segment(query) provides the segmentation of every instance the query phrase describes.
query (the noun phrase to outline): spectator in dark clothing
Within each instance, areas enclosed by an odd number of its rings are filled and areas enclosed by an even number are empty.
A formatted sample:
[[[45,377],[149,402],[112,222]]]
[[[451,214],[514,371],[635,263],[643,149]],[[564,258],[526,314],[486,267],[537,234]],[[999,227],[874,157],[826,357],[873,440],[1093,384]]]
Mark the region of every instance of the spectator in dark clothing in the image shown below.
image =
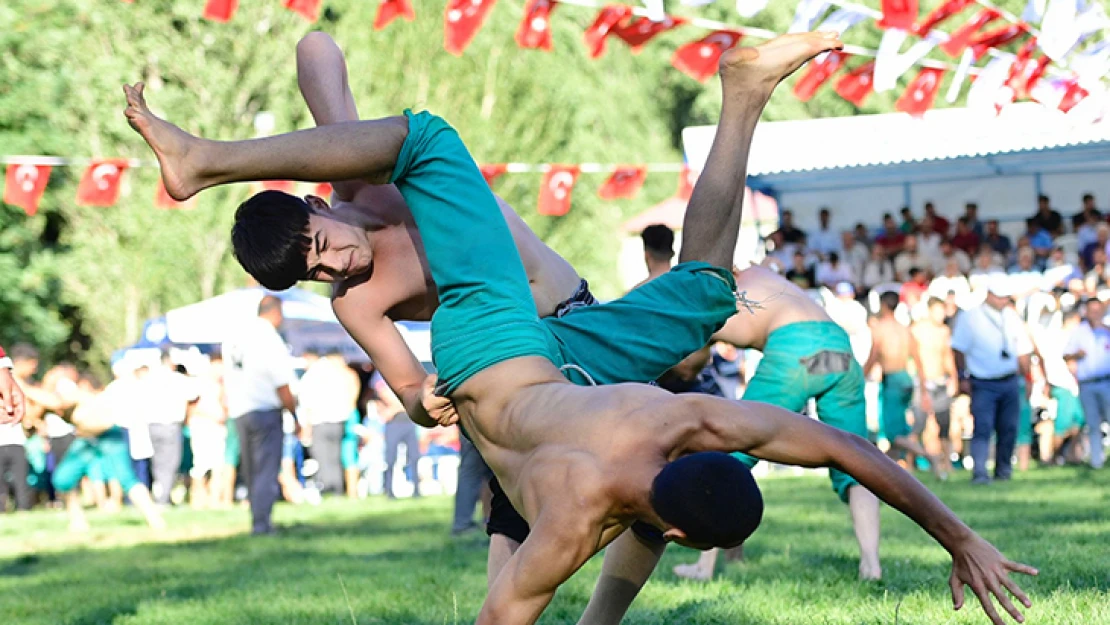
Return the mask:
[[[871,248],[872,240],[869,232],[866,226],[862,222],[858,222],[854,227],[854,234],[855,240],[861,243],[869,249]]]
[[[963,218],[967,220],[968,225],[971,231],[975,233],[982,241],[985,237],[984,224],[980,220],[978,214],[978,207],[976,203],[972,202],[965,203],[965,211]]]
[[[900,225],[901,232],[908,235],[914,233],[917,228],[917,224],[909,207],[903,207],[900,213],[902,218],[902,222]]]
[[[796,244],[804,242],[806,238],[805,232],[794,226],[792,212],[788,210],[785,210],[780,213],[780,227],[778,231],[782,236],[783,242],[789,244]]]
[[[934,226],[934,230],[939,234],[946,238],[949,236],[950,226],[950,222],[945,218],[937,214],[933,202],[926,202],[924,206],[925,215],[926,215],[932,218]]]
[[[1004,259],[1008,259],[1013,248],[1011,240],[1007,236],[1000,233],[998,220],[989,220],[986,224],[986,231],[983,243],[987,244],[996,252],[1004,257]]]
[[[1051,208],[1048,196],[1041,194],[1038,198],[1038,210],[1028,221],[1035,222],[1037,226],[1045,231],[1054,238],[1064,233],[1063,220],[1061,214]]]
[[[969,222],[966,217],[960,217],[957,221],[956,232],[951,241],[953,246],[963,251],[970,256],[976,253],[980,244],[980,236],[971,230]]]
[[[816,287],[816,279],[814,267],[806,265],[805,256],[802,252],[795,252],[793,259],[793,265],[791,269],[786,272],[785,277],[789,280],[803,289],[810,289]]]
[[[1073,230],[1078,232],[1081,227],[1088,224],[1092,226],[1103,220],[1103,216],[1096,206],[1093,194],[1087,193],[1082,196],[1082,206],[1080,212],[1076,214],[1072,217]]]
[[[898,227],[893,217],[890,213],[883,214],[883,230],[875,239],[875,244],[882,246],[891,257],[896,255],[902,251],[906,236]]]

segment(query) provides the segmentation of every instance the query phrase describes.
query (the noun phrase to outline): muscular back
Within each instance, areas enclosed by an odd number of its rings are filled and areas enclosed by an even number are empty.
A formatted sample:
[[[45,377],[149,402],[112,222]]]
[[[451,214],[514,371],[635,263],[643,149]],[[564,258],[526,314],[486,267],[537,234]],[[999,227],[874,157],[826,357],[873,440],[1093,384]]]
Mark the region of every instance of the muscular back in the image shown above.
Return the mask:
[[[948,359],[951,358],[950,333],[948,326],[935,324],[928,321],[921,321],[913,325],[912,331],[918,347],[925,379],[930,380],[937,380],[948,374]]]
[[[892,317],[878,319],[872,326],[873,343],[878,356],[878,361],[884,373],[891,373],[906,370],[911,353],[912,336],[910,330]]]
[[[714,338],[742,348],[750,348],[762,351],[770,334],[775,330],[789,324],[805,321],[830,321],[829,317],[822,307],[811,299],[804,291],[772,270],[761,266],[754,266],[739,272],[737,279],[737,292],[740,297],[738,313],[732,317]]]

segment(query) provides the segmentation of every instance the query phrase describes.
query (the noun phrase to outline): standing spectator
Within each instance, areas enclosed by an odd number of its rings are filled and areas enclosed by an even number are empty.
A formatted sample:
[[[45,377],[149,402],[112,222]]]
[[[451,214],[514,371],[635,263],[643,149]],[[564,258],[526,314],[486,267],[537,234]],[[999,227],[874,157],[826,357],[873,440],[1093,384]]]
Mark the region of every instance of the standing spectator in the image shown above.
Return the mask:
[[[483,522],[488,521],[491,495],[489,484],[493,474],[472,443],[465,437],[460,437],[460,463],[458,469],[457,489],[455,495],[454,517],[451,533],[455,537],[478,528],[478,524],[473,520],[475,508],[481,501],[483,513]]]
[[[9,492],[14,495],[15,504],[14,508],[18,510],[29,510],[31,506],[31,490],[28,481],[29,466],[25,449],[27,438],[22,419],[8,423],[0,423],[0,512],[6,511]],[[14,403],[12,413],[14,417]],[[9,475],[11,484],[9,489]],[[4,371],[9,371],[5,366]]]
[[[933,225],[933,229],[944,238],[948,238],[951,229],[949,220],[937,214],[933,202],[929,201],[924,204],[924,210],[925,216],[931,218]]]
[[[166,505],[170,503],[172,490],[182,459],[184,448],[183,426],[189,406],[198,399],[197,389],[193,382],[174,369],[168,353],[163,353],[161,367],[154,367],[141,381],[144,402],[143,411],[149,424],[150,437],[154,452],[152,460],[153,485],[152,493],[157,504]]]
[[[909,207],[903,207],[900,212],[902,220],[899,226],[899,229],[903,234],[910,235],[918,229],[918,225],[915,220]]]
[[[973,231],[967,217],[962,217],[957,220],[956,231],[951,241],[953,246],[962,251],[969,256],[974,255],[980,246],[980,235]]]
[[[342,459],[342,443],[346,433],[346,424],[353,412],[357,413],[357,403],[361,389],[358,376],[347,364],[341,354],[330,354],[315,360],[308,368],[298,384],[299,417],[312,428],[312,457],[316,459],[319,465],[317,476],[318,487],[321,493],[341,494],[345,492]]]
[[[883,229],[875,239],[875,245],[882,246],[888,255],[892,257],[897,255],[902,251],[906,235],[898,228],[893,217],[890,213],[883,214]]]
[[[840,261],[839,253],[834,252],[830,252],[826,261],[820,263],[817,268],[815,275],[817,284],[832,289],[839,283],[843,282],[850,283],[855,283],[856,277],[850,267]]]
[[[1064,230],[1063,221],[1061,214],[1051,208],[1049,196],[1044,195],[1038,195],[1038,211],[1026,221],[1027,223],[1032,222],[1036,225],[1038,229],[1046,232],[1050,238],[1054,238],[1063,234]]]
[[[1103,221],[1103,213],[1097,208],[1094,195],[1090,193],[1085,193],[1082,197],[1082,205],[1080,211],[1072,217],[1073,229],[1078,233],[1084,225],[1094,226]]]
[[[283,449],[283,409],[294,413],[296,405],[290,386],[295,380],[294,366],[288,350],[278,331],[283,321],[281,299],[268,294],[260,301],[257,318],[225,341],[222,351],[225,362],[225,387],[229,416],[238,430],[241,451],[242,473],[247,484],[252,517],[252,534],[273,534],[272,510],[280,492],[278,481]]]
[[[1010,238],[1005,235],[1000,233],[998,220],[993,219],[986,222],[986,233],[983,240],[993,251],[999,254],[1003,257],[1004,261],[1008,260],[1013,247]]]
[[[1104,461],[1104,448],[1102,425],[1110,422],[1110,330],[1104,323],[1106,309],[1104,303],[1097,298],[1089,298],[1086,304],[1085,322],[1077,326],[1069,337],[1064,353],[1064,359],[1076,362],[1075,376],[1078,381],[1080,399],[1088,427],[1090,447],[1090,463],[1094,469],[1102,468]]]
[[[841,236],[843,253],[844,255],[843,260],[851,269],[857,280],[862,279],[863,268],[871,255],[866,245],[862,242],[857,240],[853,234],[848,231],[844,231]]]
[[[977,203],[972,202],[965,203],[965,212],[962,218],[965,219],[970,230],[978,236],[981,241],[985,237],[984,224],[979,219]]]
[[[1008,275],[996,274],[990,278],[987,295],[984,303],[961,314],[957,320],[952,338],[952,347],[958,370],[962,371],[961,389],[970,394],[974,429],[971,448],[974,463],[973,484],[991,483],[986,467],[992,435],[997,434],[995,479],[1009,480],[1012,473],[1012,457],[1015,449],[1020,408],[1020,388],[1018,374],[1025,375],[1033,348],[1012,303]]]
[[[917,267],[921,268],[933,266],[933,259],[923,254],[919,248],[918,235],[910,235],[906,237],[903,252],[894,259],[894,267],[896,279],[901,281],[905,281],[909,279],[909,273],[910,269]]]
[[[900,300],[905,303],[908,308],[913,309],[920,301],[928,289],[929,283],[927,274],[920,268],[914,267],[909,270],[909,279],[902,286],[900,290]]]
[[[928,302],[928,315],[912,325],[911,330],[919,348],[922,368],[917,375],[925,380],[925,390],[931,400],[931,411],[924,407],[921,393],[917,395],[914,405],[914,435],[919,438],[923,432],[927,418],[931,412],[939,430],[938,434],[946,469],[953,456],[954,448],[950,434],[951,426],[950,413],[951,401],[958,393],[958,375],[951,346],[951,332],[945,323],[946,313],[944,300],[931,297]]]
[[[192,480],[190,492],[191,505],[195,508],[203,508],[214,505],[219,473],[223,463],[226,440],[227,423],[226,400],[223,387],[223,362],[219,356],[213,356],[202,375],[194,377],[194,382],[197,386],[198,400],[190,408],[187,421],[191,436],[190,441],[193,458],[193,467],[189,470]]]
[[[876,244],[872,250],[870,260],[865,264],[860,278],[861,284],[867,292],[879,285],[895,281],[895,272],[892,264],[887,257],[885,249],[883,246]]]
[[[846,250],[842,249],[841,242],[841,238],[839,233],[831,229],[830,224],[830,212],[828,208],[822,208],[819,213],[819,228],[806,237],[807,242],[810,249],[820,255],[823,259],[827,259],[831,253],[843,254]]]
[[[777,230],[782,236],[784,244],[797,245],[805,243],[806,239],[806,233],[794,225],[792,211],[788,210],[783,210],[780,214],[780,228]]]
[[[793,256],[793,263],[791,268],[786,272],[785,277],[803,289],[814,289],[817,283],[814,268],[807,265],[804,253],[801,251],[796,251]]]
[[[398,459],[400,446],[405,445],[406,474],[413,484],[413,497],[421,497],[418,469],[420,451],[416,427],[405,411],[403,405],[381,377],[375,373],[373,387],[378,396],[378,412],[385,425],[385,468],[383,478],[384,492],[389,499],[396,498],[393,488],[394,484],[394,471]]]
[[[0,423],[22,422],[25,409],[24,399],[22,391],[12,372],[15,365],[0,346],[0,400],[3,404],[3,414],[0,414]]]
[[[1035,325],[1034,329],[1039,331],[1034,336],[1038,351],[1044,362],[1046,389],[1051,399],[1056,401],[1056,411],[1053,427],[1051,458],[1055,463],[1081,462],[1083,447],[1080,434],[1085,422],[1084,411],[1079,396],[1079,385],[1072,370],[1079,364],[1074,360],[1069,362],[1064,356],[1071,336],[1083,321],[1077,308],[1063,313],[1062,326],[1050,329]]]

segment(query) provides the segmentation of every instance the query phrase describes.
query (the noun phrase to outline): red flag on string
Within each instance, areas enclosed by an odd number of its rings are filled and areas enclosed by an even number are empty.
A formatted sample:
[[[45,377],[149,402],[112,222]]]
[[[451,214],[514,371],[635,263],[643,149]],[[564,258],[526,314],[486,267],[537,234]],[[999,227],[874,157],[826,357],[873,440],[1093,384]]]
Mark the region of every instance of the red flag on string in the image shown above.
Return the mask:
[[[698,40],[684,45],[678,48],[672,57],[671,63],[677,69],[689,76],[699,81],[704,82],[717,73],[719,60],[723,53],[737,44],[742,36],[739,32],[727,30],[717,30]]]
[[[218,22],[228,22],[234,15],[237,9],[238,4],[238,0],[207,0],[202,14],[205,19]]]
[[[970,44],[976,59],[980,58],[991,48],[997,48],[1006,45],[1027,32],[1027,28],[1025,24],[1010,24],[986,33],[981,34],[971,40]]]
[[[130,166],[126,159],[96,159],[91,162],[85,171],[79,183],[77,192],[76,203],[80,206],[93,206],[106,207],[114,205],[118,199],[122,174]]]
[[[293,194],[295,187],[295,182],[287,180],[269,180],[265,181],[260,181],[259,184],[263,190],[279,191],[290,194]]]
[[[550,169],[543,177],[539,196],[538,207],[538,214],[552,216],[563,216],[569,212],[571,204],[571,195],[580,171],[578,165],[552,165]]]
[[[159,177],[156,187],[154,203],[157,208],[166,209],[191,209],[193,206],[193,200],[195,197],[183,202],[179,202],[171,197],[166,190],[163,181]]]
[[[1022,97],[1026,93],[1029,79],[1036,70],[1038,62],[1032,58],[1037,46],[1037,41],[1035,37],[1027,41],[1018,52],[1008,74],[1005,85],[1013,91],[1015,98]]]
[[[994,8],[982,10],[961,27],[951,34],[950,39],[939,46],[943,52],[953,58],[959,57],[971,42],[976,33],[990,22],[1000,18],[1001,14]]]
[[[663,20],[656,22],[646,18],[642,18],[626,23],[620,23],[613,27],[610,32],[624,41],[629,45],[634,53],[638,53],[645,44],[660,34],[686,23],[684,18],[667,15]]]
[[[599,197],[604,200],[612,200],[620,198],[631,199],[635,197],[644,183],[647,173],[647,167],[627,165],[617,167],[598,190]]]
[[[625,5],[608,5],[601,10],[594,22],[584,33],[584,39],[588,49],[590,57],[595,59],[600,57],[605,52],[605,42],[612,29],[620,23],[628,20],[633,14],[632,7]]]
[[[680,174],[678,182],[678,188],[676,192],[676,197],[684,201],[688,201],[691,199],[693,190],[700,173],[696,171],[684,164],[683,168]]]
[[[1020,87],[1015,87],[1018,97],[1025,98],[1029,97],[1033,89],[1045,74],[1048,66],[1051,62],[1050,57],[1042,54],[1033,64],[1030,69],[1027,62],[1028,73]]]
[[[415,19],[415,14],[410,0],[382,0],[377,13],[373,27],[376,30],[382,30],[393,21],[399,17],[411,22]]]
[[[913,26],[913,33],[923,36],[942,22],[964,9],[965,7],[974,2],[974,0],[948,0],[937,7],[923,20]]]
[[[47,185],[52,168],[48,165],[36,165],[24,163],[12,163],[7,166],[3,202],[22,208],[27,215],[36,215],[39,203]]]
[[[1067,88],[1057,108],[1066,114],[1088,96],[1089,92],[1078,84],[1076,80],[1072,79],[1065,82]]]
[[[481,27],[495,0],[449,0],[446,7],[445,20],[445,49],[451,54],[460,56]]]
[[[794,85],[793,92],[798,99],[804,102],[810,100],[819,88],[828,81],[831,77],[842,65],[847,55],[838,51],[831,51],[821,62],[811,62],[806,71]]]
[[[530,0],[521,23],[516,33],[515,40],[519,47],[526,49],[541,49],[545,51],[553,50],[550,17],[556,4],[556,0]]]
[[[486,164],[480,166],[480,170],[488,186],[492,187],[494,182],[501,176],[507,172],[507,164]]]
[[[873,84],[874,60],[861,65],[840,78],[835,85],[835,90],[837,94],[857,107],[862,107],[864,102],[874,89]]]
[[[284,6],[289,9],[297,13],[312,23],[317,22],[321,0],[284,0]]]
[[[325,200],[329,200],[334,190],[332,184],[325,182],[323,183],[319,183],[314,187],[313,194]]]
[[[897,101],[895,105],[896,110],[907,113],[915,117],[920,117],[932,107],[939,89],[944,73],[943,69],[924,67],[911,82],[904,93]]]
[[[882,18],[876,23],[880,28],[891,29],[911,30],[918,17],[919,10],[918,5],[918,0],[881,0]]]

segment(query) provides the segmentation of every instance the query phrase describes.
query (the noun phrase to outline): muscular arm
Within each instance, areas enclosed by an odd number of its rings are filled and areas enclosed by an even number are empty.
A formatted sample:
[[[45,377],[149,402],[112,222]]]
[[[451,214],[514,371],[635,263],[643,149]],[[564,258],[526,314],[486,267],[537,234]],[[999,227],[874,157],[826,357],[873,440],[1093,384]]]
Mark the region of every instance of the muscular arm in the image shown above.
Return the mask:
[[[869,355],[862,369],[865,377],[870,376],[873,369],[878,362],[881,354],[881,332],[876,331],[876,327],[873,323],[870,328],[872,340]]]
[[[922,394],[922,402],[926,401],[925,397],[928,396],[927,382],[924,367],[920,355],[919,345],[914,333],[907,329],[906,331],[908,335],[910,343],[911,356],[914,363],[916,375],[919,387]]]
[[[322,32],[312,32],[303,37],[296,47],[298,86],[318,126],[336,123],[358,121],[358,111],[349,85],[347,68],[342,51],[330,36]],[[334,194],[338,200],[351,201],[357,192],[365,183],[358,180],[332,181]]]

